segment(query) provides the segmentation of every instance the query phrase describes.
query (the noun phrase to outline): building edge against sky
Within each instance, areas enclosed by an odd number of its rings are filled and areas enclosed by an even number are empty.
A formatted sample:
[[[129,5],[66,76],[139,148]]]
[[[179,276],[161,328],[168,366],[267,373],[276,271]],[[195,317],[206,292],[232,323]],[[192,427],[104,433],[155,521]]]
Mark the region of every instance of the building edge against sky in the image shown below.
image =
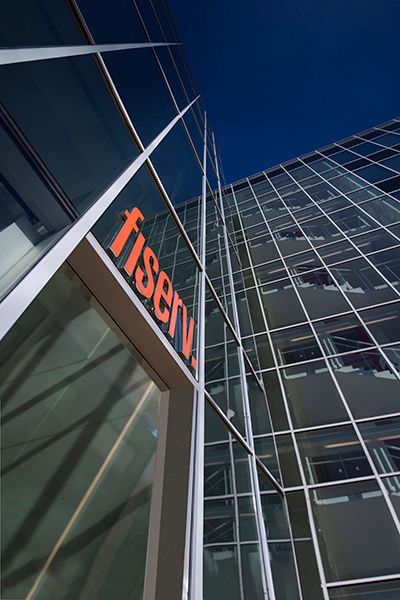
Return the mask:
[[[26,2],[22,20],[20,6],[8,3],[0,29],[1,119],[0,303],[2,432],[2,599],[204,598],[208,600],[376,599],[393,600],[400,594],[399,500],[400,496],[400,251],[400,120],[391,121],[231,185],[225,182],[214,136],[164,2],[105,2],[102,16],[90,0]]]

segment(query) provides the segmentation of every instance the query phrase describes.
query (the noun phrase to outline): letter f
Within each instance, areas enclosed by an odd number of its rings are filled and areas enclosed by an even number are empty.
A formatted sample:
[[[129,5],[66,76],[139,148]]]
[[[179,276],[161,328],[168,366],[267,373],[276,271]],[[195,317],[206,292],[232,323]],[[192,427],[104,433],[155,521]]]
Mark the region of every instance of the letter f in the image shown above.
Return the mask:
[[[133,231],[138,232],[138,221],[144,221],[144,217],[140,210],[136,207],[132,209],[132,213],[125,209],[124,218],[125,216],[125,221],[122,227],[110,247],[112,254],[117,258],[121,253],[123,248],[132,232]]]

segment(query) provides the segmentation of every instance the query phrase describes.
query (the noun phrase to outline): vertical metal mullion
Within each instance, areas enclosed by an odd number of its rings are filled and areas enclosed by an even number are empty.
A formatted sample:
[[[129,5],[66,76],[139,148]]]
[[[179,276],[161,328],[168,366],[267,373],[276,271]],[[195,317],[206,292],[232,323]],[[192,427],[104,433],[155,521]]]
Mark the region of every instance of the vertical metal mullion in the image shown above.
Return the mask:
[[[247,384],[245,364],[243,354],[243,348],[240,343],[237,350],[238,354],[242,396],[243,400],[244,417],[247,442],[253,452],[249,457],[251,486],[254,502],[255,514],[260,546],[262,560],[261,563],[261,569],[264,597],[268,600],[276,600],[271,564],[263,515],[260,494],[257,467],[254,451],[254,443]],[[223,230],[226,249],[226,258],[232,298],[232,307],[234,319],[234,325],[240,341],[240,327],[236,302],[234,295],[234,286],[226,226],[224,225]],[[217,171],[218,192],[221,212],[224,214],[221,185],[220,181],[218,165],[216,161]],[[213,135],[213,148],[215,156],[215,140]]]
[[[195,454],[194,492],[193,511],[192,515],[193,521],[191,547],[192,545],[189,596],[190,600],[203,600],[203,533],[204,527],[203,523],[204,517],[204,438],[205,416],[205,396],[204,392],[205,386],[205,288],[206,284],[205,275],[206,213],[206,151],[207,117],[205,113],[202,188],[200,236],[200,260],[202,267],[199,276],[198,334],[198,377],[199,387],[196,400]]]

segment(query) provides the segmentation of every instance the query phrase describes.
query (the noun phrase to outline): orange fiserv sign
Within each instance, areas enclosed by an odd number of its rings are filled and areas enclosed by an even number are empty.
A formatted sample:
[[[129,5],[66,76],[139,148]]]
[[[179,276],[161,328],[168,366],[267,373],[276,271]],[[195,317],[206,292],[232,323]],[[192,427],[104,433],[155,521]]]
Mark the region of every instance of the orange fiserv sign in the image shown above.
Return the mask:
[[[141,211],[135,206],[130,213],[127,209],[123,214],[124,222],[122,226],[111,245],[108,249],[115,258],[119,257],[128,240],[133,233],[137,234],[133,247],[123,267],[125,275],[135,280],[136,288],[141,295],[152,302],[152,312],[155,318],[162,324],[168,324],[167,334],[173,341],[177,331],[178,312],[181,318],[181,345],[180,352],[195,370],[196,366],[196,359],[191,353],[195,324],[192,316],[188,321],[188,313],[187,308],[180,297],[178,292],[174,291],[172,283],[165,271],[160,271],[158,259],[151,247],[146,244],[146,239],[139,230],[139,223],[144,221],[144,217]],[[144,269],[138,264],[140,258]]]

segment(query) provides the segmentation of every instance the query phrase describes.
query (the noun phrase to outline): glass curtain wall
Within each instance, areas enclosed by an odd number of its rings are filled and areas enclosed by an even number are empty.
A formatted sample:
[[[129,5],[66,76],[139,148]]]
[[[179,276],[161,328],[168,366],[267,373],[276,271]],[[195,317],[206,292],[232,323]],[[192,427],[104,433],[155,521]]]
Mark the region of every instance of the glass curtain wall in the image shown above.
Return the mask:
[[[265,431],[255,433],[255,447],[270,458],[270,450],[275,445],[288,507],[294,553],[304,598],[395,598],[400,578],[400,550],[398,498],[400,431],[399,425],[400,405],[399,364],[400,320],[400,121],[394,120],[336,144],[228,186],[223,189],[226,222],[235,244],[230,251],[236,270],[233,275],[244,347],[248,350],[257,375],[262,378],[271,419]]]
[[[399,366],[400,124],[396,120],[227,187],[212,131],[180,45],[170,16],[164,3],[102,0],[101,11],[90,0],[5,4],[1,27],[2,46],[53,46],[53,55],[42,61],[16,58],[1,66],[1,144],[0,282],[2,318],[13,314],[6,301],[18,296],[29,276],[41,273],[25,310],[2,341],[4,477],[10,482],[5,493],[4,579],[2,597],[53,598],[55,593],[77,598],[142,597],[159,399],[159,392],[149,372],[91,294],[63,262],[89,230],[105,251],[103,259],[110,269],[116,266],[182,359],[198,393],[197,405],[205,408],[205,424],[196,422],[202,446],[194,456],[194,473],[204,466],[195,500],[204,504],[204,524],[192,524],[188,597],[286,600],[396,595],[399,577]],[[136,208],[144,217],[131,230],[118,254],[109,249]],[[108,51],[104,44],[167,43],[163,46]],[[191,317],[195,322],[191,357],[181,351]],[[176,335],[171,338],[169,316],[174,292],[178,292]],[[153,315],[154,288],[162,274],[159,296],[162,318]],[[193,549],[198,542],[204,533],[203,561]],[[68,54],[67,46],[85,46],[85,52]],[[199,585],[196,570],[205,574]]]

